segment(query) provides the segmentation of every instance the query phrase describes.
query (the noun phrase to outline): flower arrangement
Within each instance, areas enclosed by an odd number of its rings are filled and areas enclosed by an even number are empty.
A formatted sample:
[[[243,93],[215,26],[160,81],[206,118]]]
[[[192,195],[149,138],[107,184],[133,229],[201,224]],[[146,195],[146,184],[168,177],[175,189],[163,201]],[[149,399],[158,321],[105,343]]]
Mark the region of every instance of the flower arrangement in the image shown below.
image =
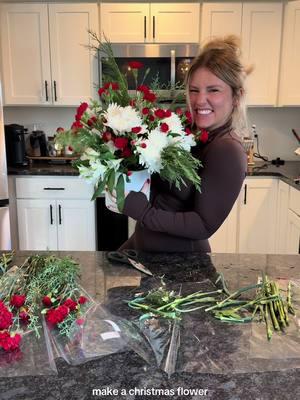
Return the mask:
[[[80,154],[80,158],[74,162],[81,176],[96,187],[93,199],[102,193],[105,188],[112,194],[116,194],[118,210],[122,210],[125,196],[124,182],[129,182],[133,172],[145,169],[151,174],[157,173],[171,184],[175,184],[177,188],[190,180],[200,192],[200,178],[197,172],[202,163],[193,157],[190,151],[192,146],[196,145],[196,140],[204,140],[208,132],[199,132],[193,134],[190,127],[192,122],[190,112],[179,109],[173,111],[159,107],[156,102],[157,94],[149,87],[142,83],[138,85],[138,73],[144,73],[144,79],[149,71],[143,71],[143,65],[138,61],[129,62],[129,69],[136,82],[136,90],[133,96],[129,95],[126,77],[120,71],[115,61],[111,47],[109,43],[102,43],[98,41],[100,50],[105,54],[108,74],[106,83],[98,90],[100,101],[84,102],[78,107],[74,122],[70,130],[58,132],[55,142],[64,147],[71,146],[75,152]]]
[[[49,326],[58,330],[61,335],[68,336],[74,323],[81,324],[83,315],[89,300],[84,294],[77,281],[79,276],[79,267],[77,263],[68,257],[60,258],[53,256],[31,256],[20,266],[8,267],[12,260],[13,253],[0,256],[0,267],[2,274],[0,278],[0,347],[5,351],[11,351],[18,350],[21,343],[22,335],[33,330],[38,338],[42,327],[41,319],[44,314]]]

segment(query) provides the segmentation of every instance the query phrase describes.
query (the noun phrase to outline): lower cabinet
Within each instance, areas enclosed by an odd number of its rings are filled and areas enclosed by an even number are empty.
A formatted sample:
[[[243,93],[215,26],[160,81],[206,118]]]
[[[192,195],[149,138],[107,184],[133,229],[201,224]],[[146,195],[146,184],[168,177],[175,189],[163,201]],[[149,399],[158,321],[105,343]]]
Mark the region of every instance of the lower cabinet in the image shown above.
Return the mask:
[[[278,179],[248,178],[245,181],[239,197],[238,242],[238,253],[275,253],[276,243],[276,221],[277,193]]]
[[[95,203],[90,201],[91,196],[89,188],[84,181],[77,182],[78,178],[48,179],[48,176],[42,180],[31,178],[17,178],[16,183],[19,244],[20,250],[40,250],[93,251],[96,249],[95,228]],[[81,198],[71,199],[72,195],[86,198]],[[82,185],[82,194],[80,191],[80,185]],[[72,190],[72,183],[74,183],[74,190]],[[47,197],[45,198],[33,198],[35,197]],[[31,190],[35,187],[35,191]]]
[[[287,230],[287,238],[286,253],[289,254],[300,254],[300,216],[295,213],[289,209],[288,211]]]

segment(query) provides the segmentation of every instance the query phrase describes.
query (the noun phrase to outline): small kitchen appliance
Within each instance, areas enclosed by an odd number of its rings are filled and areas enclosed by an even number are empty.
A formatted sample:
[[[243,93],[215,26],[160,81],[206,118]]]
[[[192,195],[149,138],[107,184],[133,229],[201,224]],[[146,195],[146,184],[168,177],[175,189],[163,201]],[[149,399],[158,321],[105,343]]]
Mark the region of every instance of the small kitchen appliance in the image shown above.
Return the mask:
[[[5,125],[5,140],[6,144],[7,164],[12,166],[17,165],[27,165],[28,161],[26,160],[25,141],[25,134],[27,133],[27,129],[24,128],[24,126],[16,124],[11,124],[9,125]]]
[[[31,133],[29,137],[30,147],[30,154],[31,156],[40,157],[44,157],[49,155],[48,152],[47,142],[45,133],[42,131],[36,130]]]

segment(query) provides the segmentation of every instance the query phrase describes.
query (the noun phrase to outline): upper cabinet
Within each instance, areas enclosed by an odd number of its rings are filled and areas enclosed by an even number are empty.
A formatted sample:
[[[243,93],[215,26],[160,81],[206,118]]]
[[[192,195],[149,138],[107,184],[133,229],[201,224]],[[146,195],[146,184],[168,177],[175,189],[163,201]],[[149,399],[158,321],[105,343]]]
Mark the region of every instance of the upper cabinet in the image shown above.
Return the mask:
[[[254,69],[247,79],[247,103],[250,105],[257,105],[272,106],[276,105],[277,99],[277,94],[282,22],[282,3],[250,3],[203,3],[201,26],[201,41],[208,39],[214,36],[222,36],[230,34],[240,35],[242,42],[242,46],[244,61],[245,65],[253,65]]]
[[[98,32],[98,10],[96,4],[30,4],[2,4],[1,9],[1,34],[2,56],[2,69],[4,85],[4,105],[77,105],[93,96],[94,70],[92,52],[84,46],[90,44],[88,29]]]
[[[285,13],[283,39],[283,43],[281,63],[280,89],[279,96],[279,104],[285,106],[300,105],[300,73],[299,75],[300,67],[300,0],[286,3]]]
[[[200,5],[195,3],[141,3],[100,3],[100,14],[101,22],[100,26],[102,39],[107,38],[112,42],[119,43],[186,43],[199,42]]]

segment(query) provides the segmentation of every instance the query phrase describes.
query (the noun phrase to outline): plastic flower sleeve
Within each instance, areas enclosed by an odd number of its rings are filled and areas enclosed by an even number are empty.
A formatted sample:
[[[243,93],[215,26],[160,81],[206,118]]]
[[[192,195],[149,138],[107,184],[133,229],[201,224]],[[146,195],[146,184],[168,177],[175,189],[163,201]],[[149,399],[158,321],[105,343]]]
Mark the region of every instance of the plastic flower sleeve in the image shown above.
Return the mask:
[[[22,340],[19,350],[8,352],[0,351],[0,377],[17,377],[30,375],[48,375],[57,374],[52,347],[50,344],[49,339],[44,329],[41,329],[40,334],[40,338],[36,337],[35,332],[31,331],[22,334]]]

